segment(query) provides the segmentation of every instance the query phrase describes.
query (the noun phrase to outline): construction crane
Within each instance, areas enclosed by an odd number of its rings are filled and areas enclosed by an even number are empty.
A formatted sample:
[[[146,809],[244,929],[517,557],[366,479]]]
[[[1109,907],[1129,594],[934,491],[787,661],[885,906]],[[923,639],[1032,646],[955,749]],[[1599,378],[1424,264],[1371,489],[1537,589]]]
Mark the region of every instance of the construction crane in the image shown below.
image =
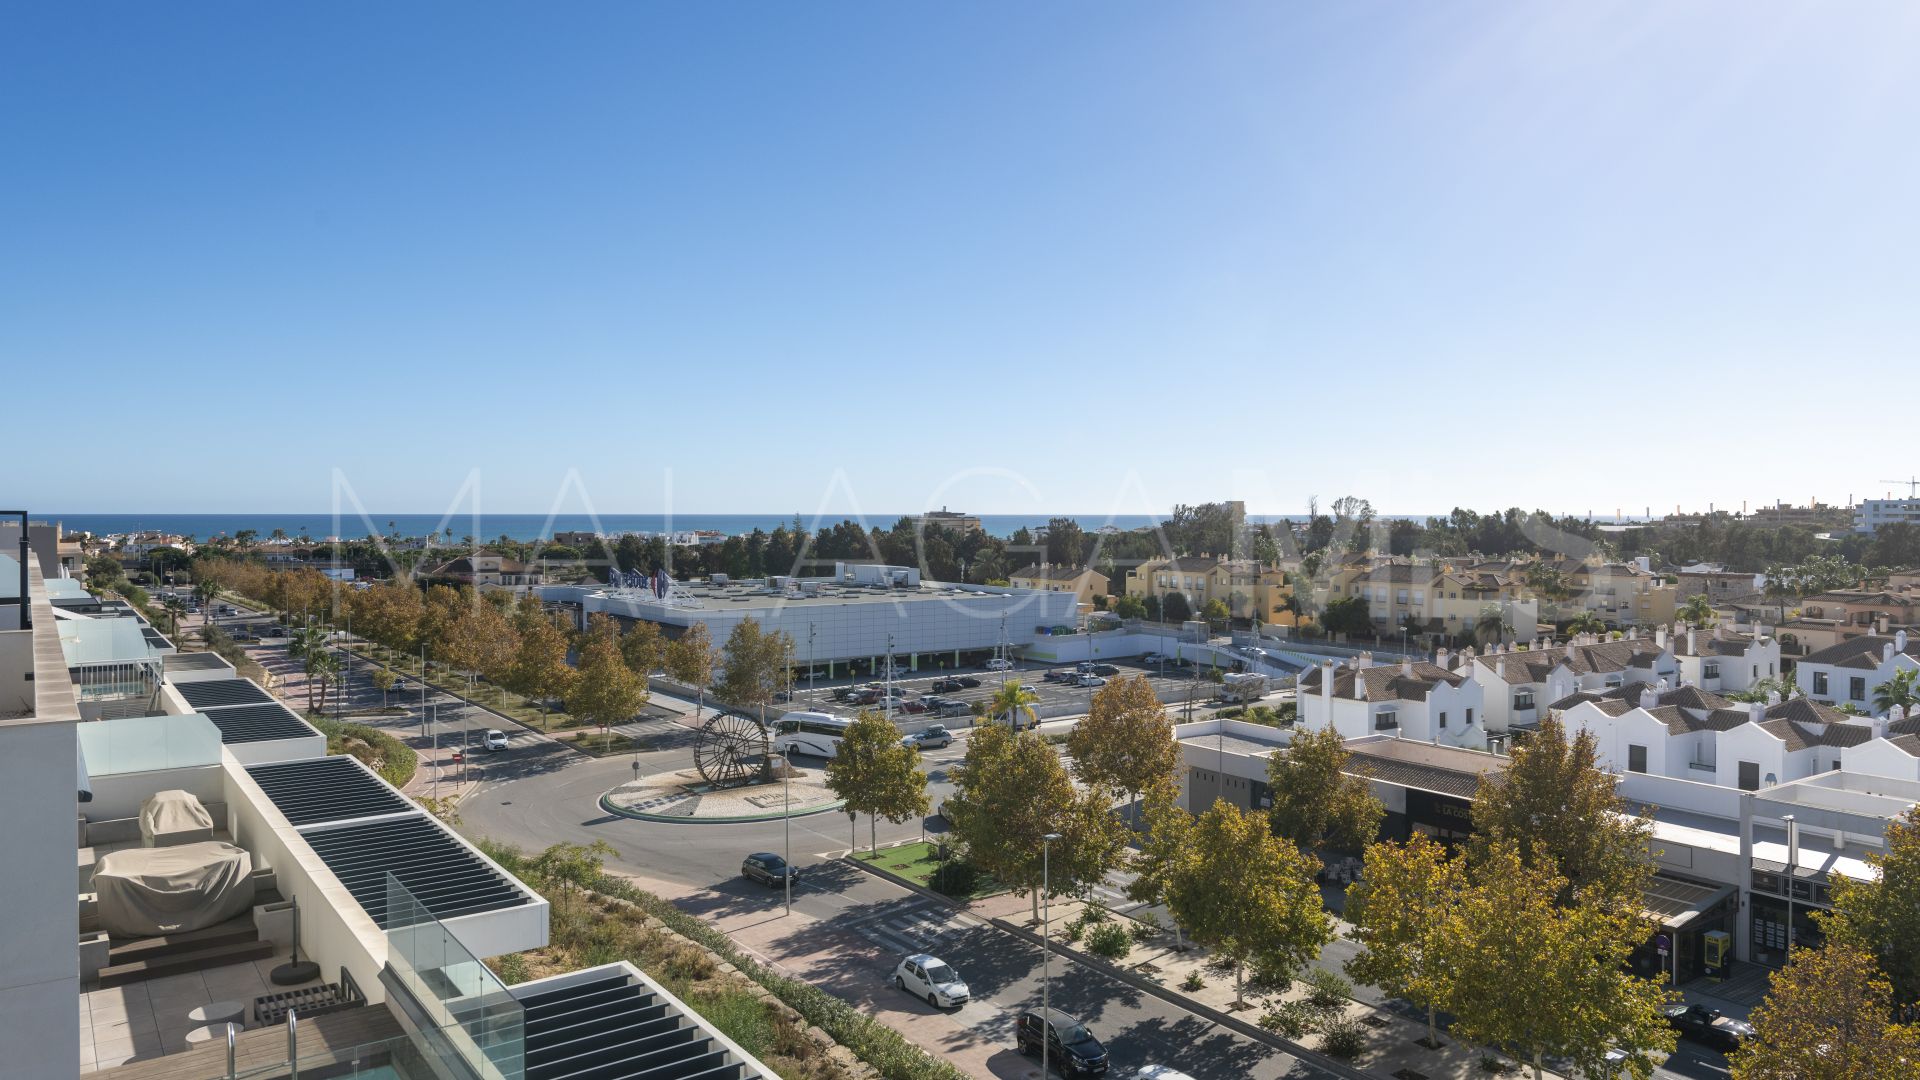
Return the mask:
[[[1920,493],[1920,477],[1910,477],[1909,479],[1903,480],[1882,480],[1881,483],[1892,485],[1905,484],[1909,486],[1910,490],[1909,498],[1913,498]]]

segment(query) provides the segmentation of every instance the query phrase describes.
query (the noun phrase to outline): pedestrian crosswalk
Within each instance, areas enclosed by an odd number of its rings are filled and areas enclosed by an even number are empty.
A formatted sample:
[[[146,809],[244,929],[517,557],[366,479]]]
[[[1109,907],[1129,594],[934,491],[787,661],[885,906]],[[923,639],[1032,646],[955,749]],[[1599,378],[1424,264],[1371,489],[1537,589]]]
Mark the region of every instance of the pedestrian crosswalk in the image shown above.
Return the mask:
[[[922,953],[939,954],[942,948],[979,924],[936,901],[921,899],[897,906],[891,905],[884,911],[859,917],[839,925],[893,952],[903,955]]]
[[[690,741],[697,737],[697,732],[675,719],[666,717],[648,717],[638,721],[616,727],[614,731],[629,737],[646,740],[658,746],[667,746],[683,741]]]

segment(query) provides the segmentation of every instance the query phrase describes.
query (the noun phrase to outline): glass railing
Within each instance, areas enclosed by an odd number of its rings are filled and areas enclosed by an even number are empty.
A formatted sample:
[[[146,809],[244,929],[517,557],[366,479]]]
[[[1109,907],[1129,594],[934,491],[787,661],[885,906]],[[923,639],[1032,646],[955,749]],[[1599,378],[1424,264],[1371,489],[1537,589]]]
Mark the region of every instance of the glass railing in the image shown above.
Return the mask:
[[[440,1074],[427,1063],[415,1037],[403,1035],[373,1042],[309,1051],[293,1046],[290,1055],[268,1064],[220,1072],[204,1080],[281,1080],[292,1077],[354,1078],[358,1080],[432,1080]]]
[[[524,1009],[480,958],[473,956],[439,920],[390,872],[385,877],[389,965],[426,1012],[429,1023],[444,1032],[449,1049],[485,1080],[521,1080],[524,1066]]]
[[[193,713],[187,714],[107,719],[79,724],[75,729],[88,774],[94,776],[185,768],[219,764],[221,745],[219,730],[204,715]]]

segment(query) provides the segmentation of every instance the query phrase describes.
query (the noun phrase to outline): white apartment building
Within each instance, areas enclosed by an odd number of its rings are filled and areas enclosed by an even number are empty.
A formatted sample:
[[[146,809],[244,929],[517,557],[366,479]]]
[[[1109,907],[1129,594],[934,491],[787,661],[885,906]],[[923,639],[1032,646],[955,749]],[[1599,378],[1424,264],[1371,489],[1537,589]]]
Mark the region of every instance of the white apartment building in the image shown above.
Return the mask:
[[[1699,687],[1715,693],[1736,693],[1745,691],[1766,680],[1777,680],[1781,673],[1781,652],[1779,643],[1765,626],[1755,625],[1750,634],[1719,628],[1708,630],[1688,629],[1674,633],[1669,640],[1678,670],[1677,684]]]
[[[1483,687],[1466,675],[1423,661],[1374,666],[1371,655],[1363,653],[1344,664],[1328,659],[1299,677],[1297,695],[1299,726],[1316,730],[1332,728],[1348,740],[1383,735],[1432,744],[1479,749],[1486,747],[1486,729],[1483,722]]]
[[[1883,526],[1899,523],[1920,525],[1920,498],[1909,497],[1904,499],[1864,500],[1854,507],[1854,532],[1870,535]]]
[[[1463,659],[1467,670],[1484,691],[1483,724],[1492,735],[1536,726],[1550,704],[1579,691],[1602,693],[1628,685],[1656,683],[1665,678],[1671,686],[1677,681],[1679,665],[1668,643],[1668,633],[1663,627],[1650,637],[1641,637],[1633,630],[1623,639],[1604,642],[1583,639],[1555,647],[1538,638],[1527,648],[1504,647],[1480,656],[1467,649]],[[1448,666],[1443,652],[1440,665]]]
[[[89,644],[76,664],[62,627],[135,626],[125,617],[92,618],[56,609],[38,565],[29,565],[27,600],[0,634],[0,833],[0,1037],[6,1077],[64,1080],[133,1063],[123,1076],[227,1077],[228,1039],[246,1076],[286,1076],[297,1056],[300,1075],[375,1075],[402,1080],[542,1080],[572,1073],[587,1061],[605,1078],[748,1080],[773,1074],[643,973],[622,962],[505,987],[481,959],[548,944],[548,901],[352,757],[326,755],[326,738],[212,654],[167,655],[124,681],[72,677],[95,661]],[[117,655],[135,646],[120,629],[100,639]],[[105,719],[88,719],[90,693]]]
[[[1911,641],[1905,630],[1889,635],[1868,634],[1848,639],[1800,658],[1795,666],[1795,680],[1802,693],[1813,700],[1830,705],[1846,704],[1866,712],[1872,712],[1875,692],[1898,672],[1920,668],[1920,642]]]

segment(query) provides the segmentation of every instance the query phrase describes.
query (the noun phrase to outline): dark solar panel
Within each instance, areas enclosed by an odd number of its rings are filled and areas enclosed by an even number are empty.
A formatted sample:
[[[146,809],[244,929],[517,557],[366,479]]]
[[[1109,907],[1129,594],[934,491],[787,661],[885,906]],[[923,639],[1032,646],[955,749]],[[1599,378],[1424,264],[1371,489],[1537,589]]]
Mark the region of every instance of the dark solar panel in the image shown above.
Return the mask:
[[[251,766],[246,770],[291,824],[296,826],[405,812],[419,809],[348,756],[329,757]]]
[[[517,997],[524,1010],[525,1080],[557,1080],[589,1076],[603,1080],[630,1080],[643,1077],[664,1080],[740,1080],[759,1075],[731,1058],[731,1054],[671,1002],[622,972],[561,987],[535,989]]]
[[[451,838],[438,825],[423,817],[388,819],[305,832],[303,837],[382,930],[388,927],[386,874],[392,873],[434,917],[441,919],[515,906],[527,902],[527,896],[504,878],[491,864]]]
[[[204,708],[200,711],[219,729],[222,742],[229,744],[316,736],[318,733],[284,706],[276,702],[215,708]]]
[[[271,702],[273,698],[253,682],[243,679],[226,679],[191,682],[175,683],[174,687],[188,703],[198,709],[225,706]]]

